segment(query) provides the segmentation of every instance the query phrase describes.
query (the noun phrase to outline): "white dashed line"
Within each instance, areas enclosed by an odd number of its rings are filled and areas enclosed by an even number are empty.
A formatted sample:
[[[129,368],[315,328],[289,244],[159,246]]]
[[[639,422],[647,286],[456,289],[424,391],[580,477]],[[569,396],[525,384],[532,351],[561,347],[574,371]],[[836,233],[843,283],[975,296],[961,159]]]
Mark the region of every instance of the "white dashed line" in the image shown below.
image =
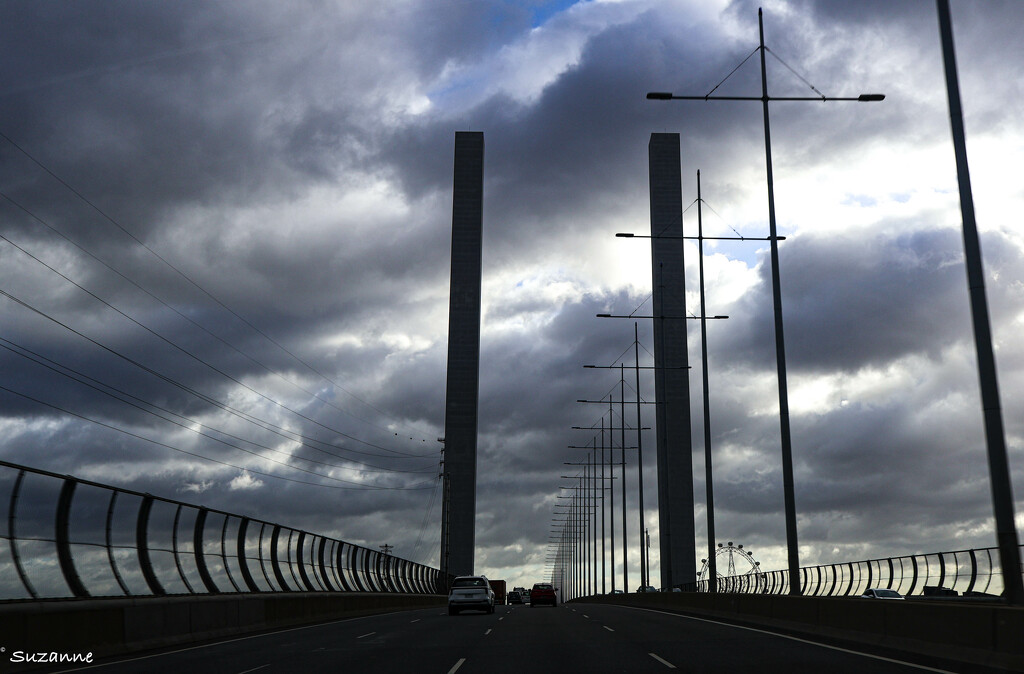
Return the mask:
[[[611,632],[614,632],[615,630],[607,626],[603,626],[604,628],[605,629]]]
[[[488,629],[485,633],[485,636],[490,634],[492,631],[492,629]]]
[[[667,667],[671,669],[677,669],[674,665],[660,657],[654,653],[649,653],[650,656]]]
[[[376,632],[372,632],[365,634],[355,638],[360,639],[376,634]]]
[[[448,674],[455,674],[465,661],[465,658],[460,658],[456,663],[448,672]]]

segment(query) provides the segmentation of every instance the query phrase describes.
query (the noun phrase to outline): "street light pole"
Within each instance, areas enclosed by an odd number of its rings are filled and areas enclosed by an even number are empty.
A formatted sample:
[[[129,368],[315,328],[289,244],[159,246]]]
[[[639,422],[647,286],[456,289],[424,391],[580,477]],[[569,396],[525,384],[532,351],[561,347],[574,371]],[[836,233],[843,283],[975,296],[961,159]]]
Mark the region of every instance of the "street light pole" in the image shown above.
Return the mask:
[[[790,594],[803,594],[799,584],[800,574],[795,505],[795,499],[786,364],[783,325],[778,246],[773,183],[773,167],[771,151],[769,113],[762,11],[759,7],[760,62],[761,67],[762,93],[769,217],[770,259],[772,282],[780,414],[780,429],[782,453],[782,468],[790,586]],[[714,549],[708,560],[714,560]]]
[[[788,556],[788,570],[790,582],[789,594],[801,595],[794,489],[792,453],[784,340],[776,222],[770,132],[769,101],[848,101],[871,102],[884,100],[884,94],[862,94],[857,97],[828,97],[821,95],[814,97],[768,97],[766,65],[762,9],[758,8],[759,42],[762,92],[760,97],[740,96],[679,96],[664,92],[649,92],[645,97],[650,100],[735,100],[758,101],[762,102],[766,158],[769,224],[770,255],[780,411],[780,433]]]
[[[703,249],[702,210],[700,172],[698,169],[697,174],[699,290],[700,298],[701,324],[703,408],[704,444],[705,456],[706,509],[708,548],[708,592],[717,593],[717,573],[716,564],[713,483],[709,396],[709,378],[707,336],[706,328],[707,318],[705,295]]]
[[[627,553],[628,547],[627,524],[626,483],[626,466],[625,417],[624,376],[624,363],[620,362],[620,415],[621,419],[620,428],[621,471],[622,477],[622,524],[623,530],[622,534],[623,548],[623,592],[628,594],[628,558]]]
[[[996,371],[980,246],[975,216],[969,172],[949,5],[948,0],[936,0],[941,37],[962,214],[965,255],[984,416],[990,478],[998,545],[1006,598],[1011,605],[1024,604],[1024,586],[1021,575],[1021,559],[1015,522],[1013,499]]]
[[[638,323],[634,322],[634,351],[636,367],[635,371],[636,383],[637,446],[638,482],[639,515],[640,523],[641,584],[645,590],[648,584],[647,563],[647,552],[645,548],[646,538],[646,528],[643,483],[642,425],[641,418],[640,385],[639,375],[640,371],[638,348]]]

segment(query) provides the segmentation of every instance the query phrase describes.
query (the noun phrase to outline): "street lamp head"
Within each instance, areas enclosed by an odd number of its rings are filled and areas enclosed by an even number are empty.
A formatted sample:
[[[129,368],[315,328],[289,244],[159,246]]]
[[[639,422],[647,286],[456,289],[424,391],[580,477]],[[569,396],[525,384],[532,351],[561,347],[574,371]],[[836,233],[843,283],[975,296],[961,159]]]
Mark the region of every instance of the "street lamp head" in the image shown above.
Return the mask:
[[[672,100],[672,93],[668,92],[648,92],[645,97],[649,100]]]
[[[884,94],[860,94],[857,100],[860,102],[875,102],[884,100],[885,97]]]

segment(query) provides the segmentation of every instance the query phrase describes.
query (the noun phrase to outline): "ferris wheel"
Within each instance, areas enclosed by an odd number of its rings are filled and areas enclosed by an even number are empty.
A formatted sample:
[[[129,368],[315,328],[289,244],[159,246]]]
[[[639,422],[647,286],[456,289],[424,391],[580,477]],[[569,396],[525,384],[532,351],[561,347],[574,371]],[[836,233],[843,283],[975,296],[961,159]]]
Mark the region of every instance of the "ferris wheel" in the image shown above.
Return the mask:
[[[739,576],[761,576],[760,562],[755,560],[752,554],[742,544],[736,545],[730,540],[726,545],[718,543],[715,555],[716,576],[719,578]],[[707,580],[709,572],[709,559],[702,559],[703,565],[698,579],[702,581]]]

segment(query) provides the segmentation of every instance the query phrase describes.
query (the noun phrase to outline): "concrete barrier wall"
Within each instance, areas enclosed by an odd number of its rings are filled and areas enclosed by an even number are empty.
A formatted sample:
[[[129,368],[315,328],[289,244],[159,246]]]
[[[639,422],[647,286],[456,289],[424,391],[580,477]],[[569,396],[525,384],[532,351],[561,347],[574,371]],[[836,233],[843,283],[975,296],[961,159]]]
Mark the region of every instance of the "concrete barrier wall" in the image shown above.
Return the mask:
[[[1024,672],[1024,608],[992,603],[977,604],[949,601],[903,601],[740,594],[674,593],[651,593],[597,596],[573,600],[586,603],[604,603],[655,609],[714,619],[798,635],[823,638],[848,645],[862,645],[928,656],[954,662],[992,667]]]
[[[94,662],[102,658],[149,649],[194,643],[206,640],[374,614],[447,605],[443,595],[354,594],[336,593],[269,593],[261,594],[59,600],[0,604],[0,671],[10,662],[15,653],[92,653]]]

